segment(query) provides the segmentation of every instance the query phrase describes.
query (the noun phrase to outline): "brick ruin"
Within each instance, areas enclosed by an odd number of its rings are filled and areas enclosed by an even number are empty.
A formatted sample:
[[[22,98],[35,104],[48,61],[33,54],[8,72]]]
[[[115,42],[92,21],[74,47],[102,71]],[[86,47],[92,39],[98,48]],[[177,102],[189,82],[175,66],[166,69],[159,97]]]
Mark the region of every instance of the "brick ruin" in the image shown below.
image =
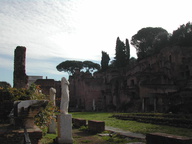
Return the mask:
[[[69,78],[70,84],[70,103],[71,109],[90,111],[92,110],[105,111],[139,112],[173,112],[177,113],[182,112],[187,113],[192,112],[192,106],[191,108],[192,100],[192,47],[171,47],[162,49],[160,53],[146,58],[139,61],[132,68],[112,69],[105,72],[98,72],[93,75],[81,72],[77,72]]]
[[[56,89],[56,98],[55,96],[56,102],[56,104],[59,108],[60,104],[61,90],[61,83],[60,81],[56,81],[53,79],[37,79],[35,82],[36,85],[39,85],[42,91],[42,93],[48,96],[49,94],[50,88],[52,87]]]
[[[181,112],[188,113],[192,112],[192,56],[192,47],[170,47],[162,49],[159,53],[136,62],[134,66],[128,68],[114,69],[110,69],[104,72],[97,72],[93,74],[76,71],[73,75],[69,77],[70,87],[69,85],[70,95],[70,111],[110,111],[133,112],[172,112],[176,113]],[[14,87],[27,87],[27,76],[25,73],[25,57],[26,47],[17,47],[15,51],[14,76]],[[49,95],[49,89],[52,87],[57,90],[56,99],[59,107],[61,91],[60,81],[56,81],[52,79],[39,79],[34,83],[40,85],[44,94]]]
[[[17,46],[14,53],[14,70],[13,79],[14,77],[13,83],[13,87],[18,88],[27,88],[28,80],[28,76],[27,76],[25,71],[26,55],[26,47],[21,46]]]

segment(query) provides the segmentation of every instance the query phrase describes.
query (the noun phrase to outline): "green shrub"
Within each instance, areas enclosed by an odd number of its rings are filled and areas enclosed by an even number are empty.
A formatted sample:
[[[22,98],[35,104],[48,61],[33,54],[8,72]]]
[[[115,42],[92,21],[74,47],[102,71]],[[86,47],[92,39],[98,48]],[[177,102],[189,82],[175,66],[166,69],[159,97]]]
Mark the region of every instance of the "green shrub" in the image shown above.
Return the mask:
[[[22,100],[48,100],[48,96],[45,95],[40,92],[40,88],[38,85],[32,84],[29,89],[22,88],[20,89],[8,87],[9,88],[0,88],[0,102],[4,107],[5,108],[1,107],[1,108],[6,109],[7,106],[7,104],[9,104],[9,107],[8,112],[5,110],[6,111],[2,114],[1,119],[5,117],[5,118],[9,118],[7,116],[10,112],[13,107],[13,103],[15,101]],[[47,131],[47,127],[53,118],[55,120],[54,114],[57,109],[56,108],[51,101],[48,101],[48,104],[45,109],[39,112],[35,117],[35,124],[40,127],[43,131],[45,134]],[[12,103],[11,106],[10,108],[10,104],[11,103]]]
[[[78,129],[81,131],[88,131],[88,126],[82,126]]]

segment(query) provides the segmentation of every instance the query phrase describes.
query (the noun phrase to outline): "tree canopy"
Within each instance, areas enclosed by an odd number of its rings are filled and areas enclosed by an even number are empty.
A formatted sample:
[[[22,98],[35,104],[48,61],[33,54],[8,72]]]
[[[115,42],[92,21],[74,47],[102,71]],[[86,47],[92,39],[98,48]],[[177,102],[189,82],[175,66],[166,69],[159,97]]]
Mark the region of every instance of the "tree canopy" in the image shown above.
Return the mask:
[[[100,65],[96,63],[94,63],[90,61],[83,61],[85,62],[72,60],[68,60],[63,62],[62,62],[56,66],[56,68],[58,71],[62,71],[67,72],[70,74],[74,74],[76,69],[80,70],[85,69],[87,73],[88,72],[95,70],[95,69],[98,70],[100,69]]]
[[[173,33],[170,39],[170,41],[171,45],[186,46],[192,46],[192,23],[188,22],[187,24],[184,24],[180,26],[177,30],[173,31]]]
[[[100,65],[91,61],[84,61],[83,64],[83,68],[87,69],[86,70],[86,72],[91,72],[95,70],[100,70]]]
[[[177,30],[173,31],[172,35],[170,34],[164,29],[160,27],[148,27],[140,29],[136,34],[132,36],[131,43],[136,49],[138,59],[142,59],[148,56],[154,55],[155,54],[159,52],[164,47],[177,45],[178,46],[192,46],[192,23],[188,22],[187,24],[184,24],[180,26]],[[127,66],[131,67],[132,66],[136,63],[136,59],[134,58],[130,58],[130,48],[128,39],[125,40],[125,43],[121,41],[119,37],[117,37],[115,51],[115,55],[114,59],[111,63],[110,66],[111,68],[115,67],[118,68]],[[89,61],[83,61],[85,62],[72,60],[68,60],[61,63],[56,67],[58,71],[64,71],[69,73],[70,74],[74,74],[74,73],[76,69],[80,70],[84,69],[87,72],[91,72],[94,70],[100,70],[100,65],[96,63]],[[110,57],[109,56],[106,52],[102,51],[101,66],[101,70],[106,70],[109,66]]]
[[[168,33],[165,29],[158,27],[152,28],[154,27],[146,27],[148,28],[143,28],[137,32],[138,33],[133,36],[132,37],[131,43],[136,49],[137,55],[139,59],[145,58],[145,57],[154,53],[155,52],[156,52],[155,46],[157,46],[157,44],[162,44],[163,46],[163,40],[166,41],[168,37],[169,34]]]
[[[83,67],[83,63],[80,61],[71,60],[67,60],[67,61],[62,62],[58,65],[56,67],[57,70],[60,71],[69,72],[67,73],[71,74],[69,73],[74,74],[75,70],[77,69],[81,70]]]
[[[0,81],[0,88],[7,88],[12,86],[7,82],[3,81],[2,81]]]

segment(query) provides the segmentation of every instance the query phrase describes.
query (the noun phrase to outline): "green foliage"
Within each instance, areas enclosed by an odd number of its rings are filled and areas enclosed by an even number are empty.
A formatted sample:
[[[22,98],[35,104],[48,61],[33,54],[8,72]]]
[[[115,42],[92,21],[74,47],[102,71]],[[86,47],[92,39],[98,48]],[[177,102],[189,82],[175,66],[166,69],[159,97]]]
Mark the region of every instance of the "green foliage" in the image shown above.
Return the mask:
[[[12,102],[20,100],[47,100],[47,96],[41,93],[40,90],[40,86],[33,84],[32,84],[29,89],[21,88],[23,89],[11,88],[0,88],[0,98],[1,102],[6,101],[12,101]],[[35,117],[35,121],[36,125],[38,125],[46,134],[48,124],[50,123],[53,118],[55,121],[55,117],[53,117],[56,110],[56,108],[53,104],[53,102],[49,101],[48,104],[45,109],[39,112]]]
[[[35,124],[40,127],[43,131],[44,135],[47,131],[47,128],[49,124],[50,124],[52,120],[56,121],[56,118],[54,112],[55,112],[57,108],[53,105],[53,102],[49,101],[49,102],[45,109],[44,109],[35,116]]]
[[[155,47],[156,49],[155,45],[159,44],[164,45],[163,42],[167,40],[168,33],[165,29],[157,27],[156,28],[148,27],[147,28],[143,28],[137,32],[138,33],[133,36],[132,37],[131,43],[136,49],[138,58],[141,59],[151,55],[155,53],[153,52],[156,52]]]
[[[46,134],[41,140],[41,144],[52,144],[54,139],[56,139],[57,135],[55,134]]]
[[[83,140],[80,142],[85,143],[90,143],[92,141],[90,140]]]
[[[116,41],[116,51],[115,56],[116,54],[115,59],[115,66],[118,67],[125,67],[126,65],[126,55],[125,46],[124,42],[121,41],[119,37],[118,37]]]
[[[113,67],[119,68],[124,67],[125,67],[129,64],[130,54],[130,48],[128,39],[126,39],[125,43],[125,45],[123,41],[121,41],[119,37],[118,37],[116,41],[116,50],[115,48],[116,52],[115,55],[116,55],[110,66]]]
[[[110,144],[124,144],[128,143],[128,139],[124,139],[126,138],[119,136],[121,135],[113,134],[108,135],[110,136],[105,136],[101,138],[108,142],[110,142]]]
[[[108,113],[90,112],[74,112],[72,114],[74,118],[80,118],[88,120],[92,120],[105,121],[105,125],[130,131],[133,132],[147,134],[145,133],[159,132],[172,134],[176,135],[187,136],[191,137],[192,133],[191,129],[181,128],[173,127],[169,126],[159,125],[147,123],[143,123],[130,120],[122,120],[111,117],[116,113]],[[120,113],[119,113],[117,114],[122,114]]]
[[[82,126],[78,129],[81,131],[88,131],[88,126]]]
[[[133,68],[137,63],[137,59],[133,57],[132,56],[129,60],[129,66],[128,64],[129,68]]]
[[[86,61],[82,62],[83,61],[78,61],[72,60],[74,61],[68,60],[66,61],[65,61],[56,66],[56,68],[58,71],[62,71],[67,72],[70,74],[74,74],[76,70],[79,70],[86,69],[87,73],[88,72],[95,70],[95,69],[98,70],[100,69],[100,65],[96,63],[94,63],[90,61]]]
[[[3,88],[10,88],[12,86],[8,83],[3,81],[0,82],[0,87]]]
[[[94,63],[91,61],[83,61],[83,68],[87,69],[86,70],[86,72],[93,72],[96,68],[97,71],[100,70],[100,65],[96,63]]]
[[[0,88],[0,99],[3,100],[15,101],[20,100],[33,100],[37,99],[39,100],[46,99],[46,96],[40,92],[40,87],[38,85],[32,84],[29,89],[23,88],[17,89],[19,88],[10,88],[12,87],[4,88]]]
[[[1,88],[0,91],[0,96],[1,94],[0,98],[2,101],[7,100],[11,101],[22,100],[28,100],[30,99],[30,95],[31,95],[29,91],[27,89],[21,88],[22,89],[13,88],[9,87],[11,88]]]
[[[43,131],[43,135],[44,134],[47,132],[47,128],[49,124],[50,124],[52,120],[56,121],[55,115],[55,111],[57,111],[57,108],[54,106],[53,101],[48,101],[48,103],[45,109],[41,110],[35,117],[35,124],[40,127]],[[32,84],[29,89],[30,95],[31,93],[30,99],[37,100],[48,100],[46,95],[42,94],[40,91],[40,86],[33,84]]]
[[[81,70],[83,67],[83,62],[79,61],[72,60],[69,60],[62,62],[58,65],[56,67],[57,70],[60,71],[68,72],[70,74],[74,74],[74,73],[76,69]]]
[[[170,39],[170,41],[171,45],[184,46],[192,46],[192,23],[188,22],[187,24],[184,24],[180,26],[177,30],[173,31],[173,33]]]
[[[47,99],[47,96],[41,93],[41,89],[39,85],[31,84],[30,88],[28,90],[30,95],[30,99],[33,100],[42,100]]]
[[[158,33],[156,37],[154,39],[152,44],[153,46],[153,48],[151,52],[152,55],[157,53],[163,48],[164,48],[169,45],[170,34],[167,33],[167,31],[162,32]]]
[[[127,64],[129,64],[130,56],[130,48],[129,41],[130,40],[126,39],[125,46],[125,52],[126,56]]]
[[[102,55],[101,64],[101,70],[104,71],[108,69],[108,65],[110,60],[110,58],[108,54],[106,52],[102,51]]]

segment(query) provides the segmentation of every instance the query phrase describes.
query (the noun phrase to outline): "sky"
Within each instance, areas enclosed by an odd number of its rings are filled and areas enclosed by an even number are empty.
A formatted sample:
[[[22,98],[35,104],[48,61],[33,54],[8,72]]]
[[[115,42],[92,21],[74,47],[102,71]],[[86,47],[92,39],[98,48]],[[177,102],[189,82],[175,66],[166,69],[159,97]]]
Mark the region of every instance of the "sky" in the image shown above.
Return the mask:
[[[67,73],[57,71],[56,66],[60,63],[66,60],[79,60],[81,61],[88,60],[96,62],[100,64],[102,51],[106,51],[113,60],[115,53],[116,40],[118,36],[124,42],[126,38],[130,41],[132,36],[136,34],[141,29],[147,27],[161,27],[165,29],[170,33],[177,29],[181,25],[191,21],[192,17],[191,0],[0,0],[0,81],[5,81],[13,85],[14,51],[17,46],[24,46],[27,48],[26,53],[26,74],[29,75],[46,77],[57,80],[61,80],[62,77],[68,77]],[[136,52],[134,47],[130,45],[131,57],[137,57]]]

